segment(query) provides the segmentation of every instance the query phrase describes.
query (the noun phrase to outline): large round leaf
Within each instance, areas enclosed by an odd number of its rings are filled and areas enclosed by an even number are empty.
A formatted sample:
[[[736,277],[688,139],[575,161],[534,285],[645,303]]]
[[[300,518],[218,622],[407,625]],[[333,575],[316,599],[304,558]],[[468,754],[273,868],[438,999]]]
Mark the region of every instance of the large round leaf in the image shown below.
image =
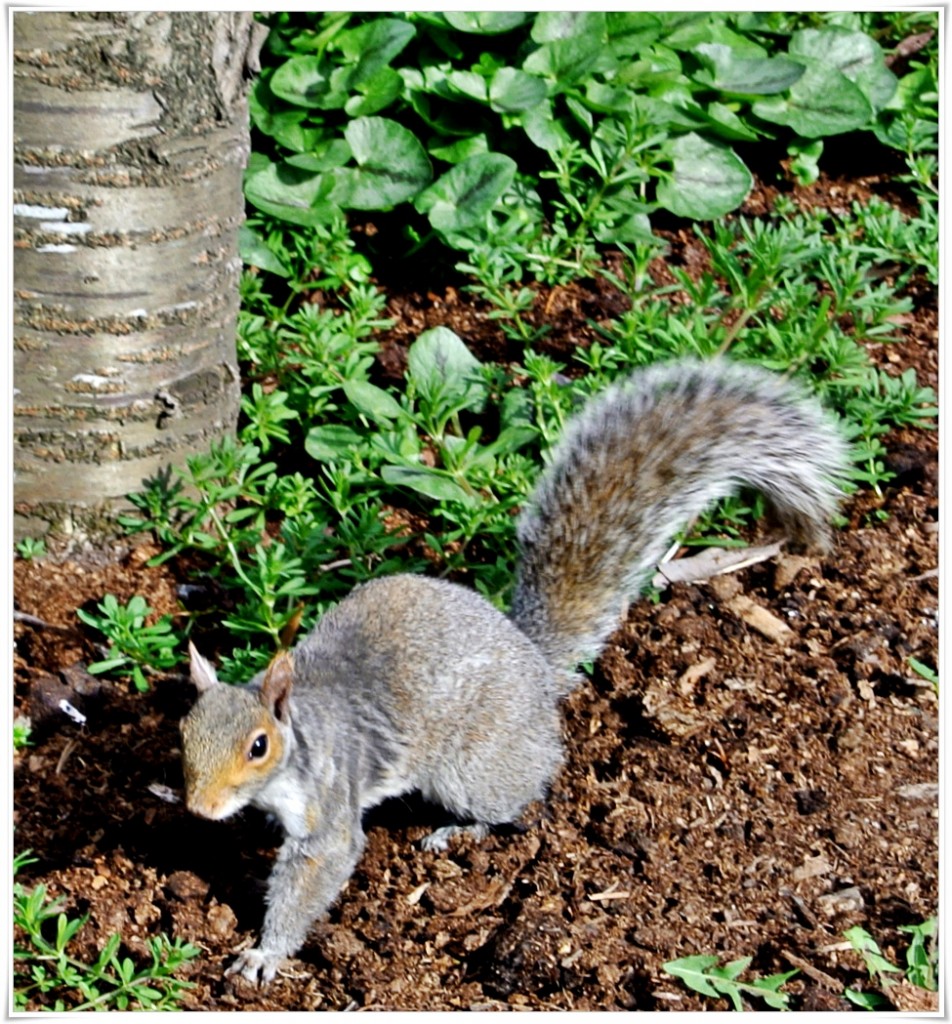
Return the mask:
[[[707,83],[722,92],[740,94],[756,94],[763,95],[780,93],[791,87],[804,73],[804,65],[781,54],[775,57],[747,57],[726,45],[718,43],[702,43],[695,48],[695,52],[708,67]],[[694,76],[701,80],[701,74]]]
[[[490,105],[494,111],[502,113],[512,113],[525,111],[537,106],[545,100],[548,91],[545,82],[539,77],[511,67],[502,67],[494,75],[490,83],[489,92]]]
[[[451,26],[459,31],[476,34],[489,35],[498,34],[509,31],[522,25],[529,15],[519,12],[499,11],[464,12],[451,11],[442,13],[446,20]]]
[[[809,66],[804,74],[790,89],[788,98],[769,99],[756,102],[752,107],[753,113],[764,120],[789,126],[799,135],[808,138],[818,138],[857,130],[868,124],[873,116],[872,106],[860,88],[834,67],[818,64]]]
[[[712,219],[736,209],[746,197],[753,183],[752,175],[742,161],[729,148],[711,143],[695,133],[688,133],[667,143],[663,149],[674,165],[671,178],[660,183],[657,190],[657,202],[676,215],[692,219]]]
[[[480,223],[512,183],[517,167],[512,159],[500,153],[479,153],[456,165],[418,196],[415,204],[418,211],[427,215],[433,228],[442,232],[459,232]]]
[[[279,67],[271,78],[269,83],[271,91],[277,96],[289,102],[300,106],[311,107],[327,92],[329,85],[325,60],[316,56],[308,55],[291,58]]]
[[[266,162],[262,168],[247,176],[245,183],[245,196],[255,207],[284,221],[304,226],[314,226],[328,222],[340,213],[339,207],[329,198],[335,181],[329,176],[294,166],[286,162],[278,163]]]
[[[886,67],[882,49],[876,41],[867,34],[836,27],[829,27],[821,30],[809,29],[799,30],[792,36],[789,48],[790,56],[829,67],[834,67],[861,90],[876,111],[885,107],[897,89],[897,77]]]
[[[416,136],[395,121],[378,117],[361,117],[350,121],[344,133],[358,166],[335,172],[337,183],[333,195],[336,202],[343,206],[359,209],[387,209],[414,196],[432,180],[432,168],[428,156]]]

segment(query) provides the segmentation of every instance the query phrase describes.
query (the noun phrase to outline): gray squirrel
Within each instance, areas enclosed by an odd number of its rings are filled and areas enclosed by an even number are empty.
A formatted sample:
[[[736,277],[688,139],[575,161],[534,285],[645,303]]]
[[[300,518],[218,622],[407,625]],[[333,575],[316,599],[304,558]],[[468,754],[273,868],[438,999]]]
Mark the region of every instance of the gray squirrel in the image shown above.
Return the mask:
[[[484,836],[489,826],[516,821],[530,802],[542,799],[562,760],[560,701],[575,687],[577,664],[597,655],[676,533],[714,501],[748,485],[763,492],[792,541],[825,551],[850,456],[834,420],[796,386],[766,371],[721,359],[704,362],[692,359],[651,366],[589,401],[569,425],[517,523],[519,562],[512,611],[506,616],[474,591],[450,582],[404,573],[360,584],[299,643],[244,686],[219,685],[213,666],[190,645],[191,675],[201,695],[181,726],[187,808],[202,817],[220,821],[250,804],[277,816],[286,835],[269,880],[266,913],[258,946],[243,952],[227,971],[256,982],[272,980],[281,962],[301,948],[311,924],[329,909],[352,874],[365,844],[361,815],[386,798],[417,790],[460,822],[432,833],[423,846],[441,850],[455,832],[465,829]]]

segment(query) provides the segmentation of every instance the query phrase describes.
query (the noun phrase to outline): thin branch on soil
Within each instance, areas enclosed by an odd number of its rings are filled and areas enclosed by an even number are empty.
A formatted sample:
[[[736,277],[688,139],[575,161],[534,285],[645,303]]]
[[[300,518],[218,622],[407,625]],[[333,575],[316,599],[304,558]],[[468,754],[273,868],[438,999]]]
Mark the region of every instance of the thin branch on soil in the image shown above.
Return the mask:
[[[13,620],[28,626],[40,629],[48,629],[60,632],[73,634],[78,632],[77,628],[70,626],[65,626],[49,622],[27,613],[14,609],[13,612]]]
[[[797,968],[821,986],[834,992],[842,992],[843,986],[841,982],[817,968],[802,958],[782,948],[779,953],[792,965]]]
[[[652,587],[662,590],[672,583],[685,582],[703,582],[715,576],[738,571],[743,568],[768,560],[781,552],[782,540],[768,545],[738,549],[709,548],[696,555],[666,563],[652,578]]]

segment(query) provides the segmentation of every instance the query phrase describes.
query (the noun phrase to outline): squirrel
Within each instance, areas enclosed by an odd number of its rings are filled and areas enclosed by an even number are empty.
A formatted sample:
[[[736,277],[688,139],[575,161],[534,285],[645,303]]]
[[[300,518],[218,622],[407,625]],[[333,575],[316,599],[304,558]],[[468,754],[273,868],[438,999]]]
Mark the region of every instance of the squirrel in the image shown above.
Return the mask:
[[[491,826],[516,821],[530,802],[543,799],[562,760],[560,701],[577,685],[577,665],[596,656],[676,534],[713,502],[746,485],[763,491],[791,541],[825,552],[849,461],[848,448],[833,417],[793,383],[765,370],[718,358],[708,361],[683,359],[646,368],[589,400],[570,422],[516,524],[519,558],[512,608],[508,615],[462,584],[402,573],[362,583],[323,617],[309,635],[244,686],[219,685],[213,666],[190,644],[190,669],[200,697],[181,725],[186,803],[190,812],[219,821],[251,804],[276,816],[286,834],[268,883],[267,906],[258,946],[242,952],[228,970],[256,983],[272,981],[281,962],[302,947],[310,925],[330,908],[356,867],[365,843],[361,815],[384,799],[413,791],[446,809],[457,823],[437,830],[422,843],[425,849],[442,850],[454,833],[466,830],[483,837]]]

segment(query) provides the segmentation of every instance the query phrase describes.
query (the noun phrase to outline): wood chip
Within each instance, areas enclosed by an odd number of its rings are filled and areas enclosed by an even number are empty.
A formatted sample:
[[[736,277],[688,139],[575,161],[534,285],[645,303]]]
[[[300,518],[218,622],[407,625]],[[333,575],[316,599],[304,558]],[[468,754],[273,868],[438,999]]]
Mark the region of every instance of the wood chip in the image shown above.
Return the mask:
[[[499,879],[487,887],[487,889],[469,902],[455,909],[448,914],[452,917],[464,917],[472,913],[480,911],[497,906],[504,901],[512,887],[512,883],[504,880]]]
[[[792,878],[796,881],[802,881],[829,873],[832,869],[832,865],[823,855],[805,858],[803,864],[792,872]]]
[[[652,586],[662,591],[671,584],[685,582],[703,582],[722,574],[731,573],[774,557],[781,551],[782,541],[767,545],[737,549],[707,548],[695,555],[664,563],[652,579]]]
[[[431,883],[427,881],[418,886],[405,897],[407,903],[412,906],[417,905],[420,901],[423,895],[429,887]]]
[[[607,889],[599,893],[592,894],[587,897],[591,902],[598,902],[631,898],[632,892],[628,890],[619,890],[617,880]]]
[[[727,609],[760,634],[775,642],[784,642],[792,638],[793,632],[785,622],[768,610],[745,595],[738,594],[726,603]]]
[[[710,657],[700,662],[696,662],[687,668],[678,679],[676,685],[679,693],[683,696],[690,696],[693,692],[695,683],[709,675],[716,666],[716,658]]]

